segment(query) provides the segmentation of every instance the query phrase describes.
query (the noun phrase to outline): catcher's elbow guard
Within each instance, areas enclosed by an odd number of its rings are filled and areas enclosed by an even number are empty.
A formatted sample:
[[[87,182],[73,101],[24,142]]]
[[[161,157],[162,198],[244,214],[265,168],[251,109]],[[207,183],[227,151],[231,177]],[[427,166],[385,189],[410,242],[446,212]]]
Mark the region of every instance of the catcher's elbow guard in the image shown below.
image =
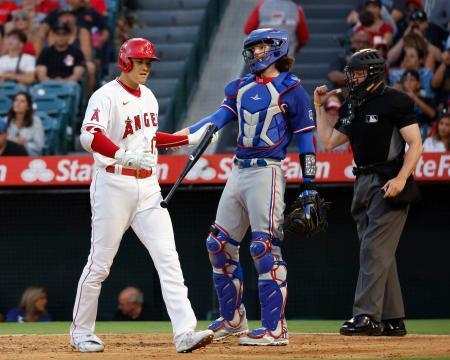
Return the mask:
[[[80,135],[80,142],[83,148],[87,151],[91,153],[94,153],[94,150],[92,149],[92,145],[94,138],[94,133],[88,130],[84,129],[83,129]]]

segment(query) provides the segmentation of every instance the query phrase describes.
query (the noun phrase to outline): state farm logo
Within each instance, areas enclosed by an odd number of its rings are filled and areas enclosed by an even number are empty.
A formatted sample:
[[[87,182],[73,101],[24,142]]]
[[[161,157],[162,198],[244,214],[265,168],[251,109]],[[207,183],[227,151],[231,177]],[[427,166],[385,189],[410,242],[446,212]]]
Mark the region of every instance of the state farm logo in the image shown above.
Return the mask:
[[[211,180],[215,178],[217,173],[215,169],[214,168],[210,166],[210,162],[206,159],[204,158],[200,158],[190,171],[188,173],[185,178],[192,181],[200,179],[205,180]]]
[[[35,159],[29,162],[29,168],[24,170],[21,174],[22,180],[29,183],[37,181],[45,182],[49,182],[53,179],[55,175],[53,171],[47,168],[47,165],[45,161],[41,159]]]

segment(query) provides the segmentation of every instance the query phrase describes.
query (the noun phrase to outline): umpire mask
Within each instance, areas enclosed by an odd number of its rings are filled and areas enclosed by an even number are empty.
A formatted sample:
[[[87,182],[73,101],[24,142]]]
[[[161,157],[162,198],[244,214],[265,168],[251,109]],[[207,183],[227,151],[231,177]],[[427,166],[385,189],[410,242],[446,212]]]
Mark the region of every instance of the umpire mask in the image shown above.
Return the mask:
[[[385,64],[384,59],[378,51],[373,49],[363,49],[353,54],[344,70],[346,77],[346,81],[350,96],[358,104],[363,102],[369,95],[379,88],[380,84],[385,78]],[[354,72],[356,70],[364,70],[366,74],[365,79],[359,83],[355,81]]]

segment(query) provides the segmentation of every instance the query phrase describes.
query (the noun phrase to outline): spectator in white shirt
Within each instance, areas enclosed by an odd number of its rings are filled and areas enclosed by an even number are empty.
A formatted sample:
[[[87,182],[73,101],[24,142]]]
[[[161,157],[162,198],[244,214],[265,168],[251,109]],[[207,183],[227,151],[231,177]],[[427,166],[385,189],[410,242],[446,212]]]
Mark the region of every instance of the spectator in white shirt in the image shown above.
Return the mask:
[[[12,106],[7,115],[7,126],[8,140],[20,145],[24,146],[29,156],[37,156],[42,155],[42,151],[44,146],[44,131],[42,123],[39,117],[33,114],[32,99],[29,93],[23,92],[18,92],[14,97]]]
[[[437,125],[435,133],[424,141],[423,148],[423,152],[446,152],[450,151],[450,112],[444,112],[441,116],[437,123]]]
[[[26,35],[21,30],[13,29],[6,35],[5,42],[6,54],[0,57],[0,82],[7,81],[13,81],[25,85],[30,85],[34,82],[35,74],[35,58],[29,54],[25,54],[22,52],[24,44],[26,43],[27,39]]]

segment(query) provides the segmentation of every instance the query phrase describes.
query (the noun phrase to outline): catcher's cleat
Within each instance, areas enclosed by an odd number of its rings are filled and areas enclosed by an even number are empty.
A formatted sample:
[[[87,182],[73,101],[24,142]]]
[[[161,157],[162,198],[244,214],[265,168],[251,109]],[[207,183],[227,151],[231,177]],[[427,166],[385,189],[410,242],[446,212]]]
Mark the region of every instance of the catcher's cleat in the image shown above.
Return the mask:
[[[222,340],[230,336],[239,336],[248,332],[248,327],[245,308],[241,303],[240,309],[236,309],[234,319],[230,321],[226,320],[222,317],[221,317],[216,320],[210,325],[209,324],[208,329],[214,331],[214,341]]]
[[[380,323],[376,322],[366,315],[358,315],[345,322],[340,329],[340,334],[348,336],[380,336],[382,332],[382,327]]]
[[[103,352],[105,347],[102,341],[94,334],[86,335],[79,336],[72,338],[70,343],[73,349],[80,352],[84,352],[88,353],[93,352]]]
[[[274,335],[274,333],[269,330],[265,328],[258,328],[247,333],[246,337],[241,337],[239,340],[239,345],[256,346],[284,346],[289,344],[287,328],[283,328],[279,336]]]
[[[264,327],[256,329],[247,333],[245,337],[240,338],[239,345],[262,346],[283,346],[288,345],[288,331],[285,319],[278,320],[278,323],[276,329],[272,331]]]
[[[213,331],[209,330],[203,330],[205,331],[194,332],[192,331],[187,333],[182,337],[180,341],[176,343],[176,351],[179,353],[186,353],[191,352],[197,349],[204,347],[212,342],[214,335]]]

